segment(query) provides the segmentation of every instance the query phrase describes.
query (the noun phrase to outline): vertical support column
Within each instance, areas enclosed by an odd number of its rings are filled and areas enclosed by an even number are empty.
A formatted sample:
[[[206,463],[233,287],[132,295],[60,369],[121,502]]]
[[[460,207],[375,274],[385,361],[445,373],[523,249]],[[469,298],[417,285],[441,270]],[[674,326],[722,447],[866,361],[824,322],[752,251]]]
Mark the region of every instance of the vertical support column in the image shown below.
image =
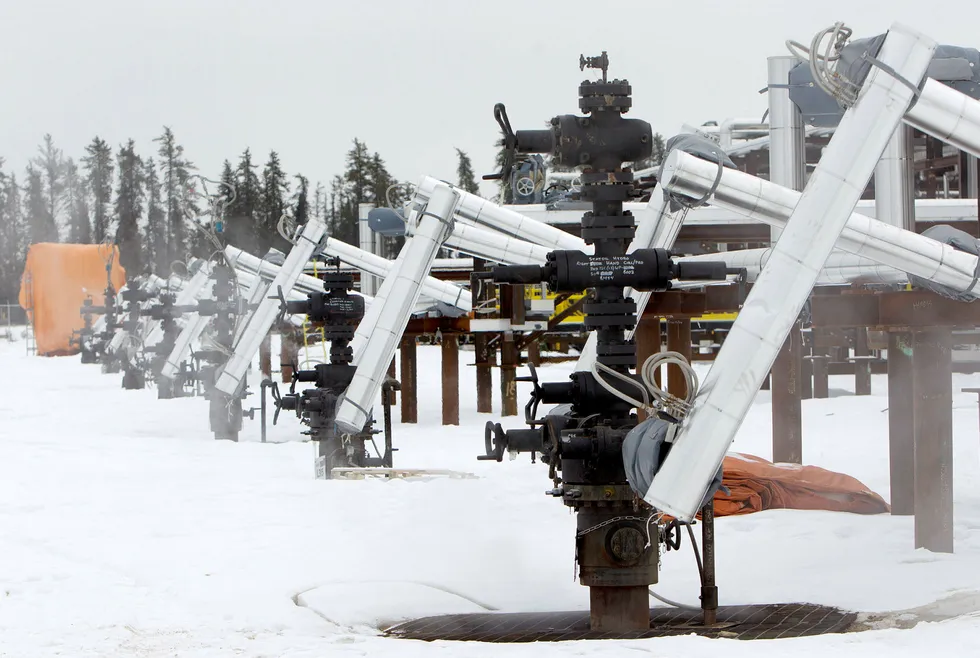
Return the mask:
[[[771,181],[794,190],[803,191],[806,181],[806,169],[805,132],[802,114],[789,95],[789,73],[799,62],[792,56],[768,57],[770,146],[769,159]],[[801,390],[802,350],[799,322],[787,338],[771,369],[769,385],[772,392],[773,458],[776,462],[802,463]],[[781,233],[780,229],[770,228],[771,244],[776,243]]]
[[[388,404],[393,406],[397,403],[396,394],[396,390],[392,387],[387,387],[385,388]],[[387,371],[387,376],[392,379],[397,379],[395,359],[393,356]]]
[[[857,327],[855,330],[855,347],[854,351],[855,377],[855,395],[862,396],[871,395],[871,366],[870,351],[868,347],[867,329],[863,327]]]
[[[417,349],[415,336],[403,336],[400,348],[402,401],[400,406],[402,423],[418,423],[417,392]]]
[[[690,361],[692,356],[691,337],[691,319],[672,319],[667,321],[667,350],[677,352]],[[672,395],[682,398],[687,394],[686,383],[682,372],[676,367],[667,366],[667,391]]]
[[[487,334],[483,332],[473,334],[476,369],[476,379],[477,409],[478,413],[492,413],[492,365],[495,360],[487,346],[488,340]]]
[[[715,556],[714,500],[712,499],[701,509],[702,523],[703,580],[700,595],[704,626],[712,626],[717,622],[718,590],[716,583]]]
[[[950,328],[937,328],[932,330],[917,332],[913,335],[914,406],[915,482],[915,547],[937,552],[953,553],[953,506],[952,487],[953,465],[952,439],[952,337]]]
[[[773,442],[773,462],[802,464],[802,417],[800,375],[802,363],[802,342],[801,323],[797,321],[777,357],[772,370],[772,420]]]
[[[271,378],[272,363],[271,348],[271,333],[265,337],[260,345],[259,353],[260,369],[263,379]]]
[[[534,339],[527,344],[527,362],[537,367],[541,366],[540,347],[540,340]]]
[[[375,243],[376,236],[368,224],[368,214],[376,206],[372,203],[360,203],[358,206],[358,229],[359,245],[360,249],[372,254],[376,252]],[[378,278],[362,271],[360,274],[360,292],[367,295],[374,296],[377,292],[379,285]]]
[[[640,317],[635,337],[637,352],[637,363],[639,368],[651,355],[662,352],[661,325],[661,319],[657,317]],[[658,369],[654,376],[656,384],[660,386],[660,369]],[[638,417],[640,421],[645,420],[647,416],[645,412],[638,410]]]
[[[442,425],[459,425],[459,357],[458,340],[456,334],[443,334],[441,347],[442,365]]]
[[[805,185],[805,140],[804,123],[800,110],[789,97],[789,71],[799,63],[793,56],[768,57],[768,90],[770,137],[769,163],[770,167],[770,181],[797,191],[802,191]],[[771,241],[774,245],[782,230],[771,228]]]
[[[874,178],[875,200],[875,218],[884,223],[915,231],[914,192],[913,128],[900,123],[891,138],[875,170]]]
[[[980,198],[980,167],[978,167],[978,158],[969,154],[964,154],[967,160],[967,164],[965,174],[965,186],[966,198]]]
[[[831,358],[826,347],[818,347],[815,345],[812,349],[813,353],[811,357],[813,376],[813,397],[816,399],[825,399],[829,397],[829,363]]]
[[[495,362],[495,351],[491,351],[488,347],[488,334],[484,332],[478,332],[473,334],[476,374],[477,413],[492,413],[492,367]],[[473,299],[475,308],[480,302],[488,301],[494,297],[494,284],[484,280],[471,278],[471,290],[474,294]],[[474,258],[473,273],[485,271],[487,262],[483,259]]]
[[[502,335],[501,346],[501,352],[500,381],[502,401],[502,416],[514,416],[518,415],[516,371],[518,359],[518,352],[513,332],[507,332]]]
[[[891,514],[896,515],[912,515],[914,511],[915,450],[913,376],[912,358],[913,342],[911,333],[890,332],[887,355],[888,379],[889,461],[891,500]]]

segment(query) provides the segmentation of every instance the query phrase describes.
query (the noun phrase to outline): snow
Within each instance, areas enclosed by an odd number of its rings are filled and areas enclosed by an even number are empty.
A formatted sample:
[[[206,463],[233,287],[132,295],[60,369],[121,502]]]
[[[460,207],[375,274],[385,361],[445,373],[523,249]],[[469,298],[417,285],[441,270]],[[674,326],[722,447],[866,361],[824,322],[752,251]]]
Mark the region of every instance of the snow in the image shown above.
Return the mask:
[[[394,425],[396,467],[452,469],[474,473],[477,479],[318,481],[313,479],[313,447],[302,442],[296,417],[284,414],[262,445],[257,422],[246,421],[241,443],[214,442],[207,426],[207,403],[201,399],[156,400],[156,390],[124,391],[120,375],[106,375],[74,358],[27,357],[22,341],[0,345],[0,656],[498,656],[715,656],[720,650],[732,656],[916,656],[939,651],[948,656],[980,655],[980,448],[976,397],[958,390],[977,383],[978,377],[954,375],[955,555],[913,550],[913,518],[780,510],[718,520],[718,577],[722,604],[807,601],[868,613],[869,632],[752,643],[694,637],[517,645],[404,641],[380,637],[377,625],[442,612],[586,610],[589,596],[573,577],[574,518],[560,502],[542,494],[551,486],[544,466],[522,458],[502,463],[476,461],[489,415],[475,413],[475,372],[470,351],[461,356],[461,427],[440,426],[439,348],[419,346],[419,425]],[[804,461],[850,474],[888,498],[886,378],[874,376],[872,397],[853,397],[850,377],[831,378],[832,399],[804,401]],[[686,539],[680,552],[666,554],[656,592],[692,604],[698,595],[696,569]],[[761,391],[733,447],[742,452],[771,458],[770,398]],[[542,379],[562,379],[571,365],[542,367]]]

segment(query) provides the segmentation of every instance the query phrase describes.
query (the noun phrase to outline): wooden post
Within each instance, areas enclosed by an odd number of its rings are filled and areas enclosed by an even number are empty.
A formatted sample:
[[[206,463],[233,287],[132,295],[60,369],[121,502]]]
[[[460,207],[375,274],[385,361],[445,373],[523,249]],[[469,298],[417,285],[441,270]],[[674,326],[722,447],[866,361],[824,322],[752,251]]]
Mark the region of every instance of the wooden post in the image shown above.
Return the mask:
[[[516,372],[518,357],[518,353],[513,332],[507,332],[502,336],[501,345],[501,352],[500,381],[502,401],[502,416],[516,416],[518,412]]]
[[[404,336],[401,342],[400,356],[401,364],[401,381],[402,401],[400,406],[402,423],[418,423],[417,390],[417,349],[415,336]]]
[[[817,399],[825,399],[829,397],[829,364],[831,357],[828,353],[827,348],[814,345],[811,358],[813,378],[813,397]]]
[[[855,346],[854,350],[855,378],[855,394],[860,396],[871,395],[871,364],[870,351],[868,347],[867,329],[863,327],[857,327],[855,330]]]
[[[888,377],[889,455],[891,502],[891,514],[896,515],[912,515],[914,511],[915,444],[913,371],[912,364],[913,342],[911,333],[890,332],[887,355]]]
[[[528,355],[527,358],[528,362],[536,367],[541,366],[540,347],[540,342],[537,340],[533,340],[528,343],[527,348]]]
[[[800,380],[802,360],[802,342],[801,323],[797,320],[777,357],[771,370],[773,451],[773,462],[802,464],[802,417]]]
[[[389,365],[387,376],[393,379],[397,379],[395,358],[393,357]],[[396,392],[393,388],[387,390],[388,399],[388,403],[393,406],[397,403]]]
[[[476,379],[477,409],[478,413],[492,413],[492,365],[496,361],[495,352],[487,348],[488,337],[486,333],[482,332],[473,334],[476,369]]]
[[[952,427],[952,336],[950,328],[937,328],[914,333],[912,354],[914,399],[915,490],[915,547],[937,552],[952,553],[954,545],[952,480],[953,472]]]
[[[670,319],[667,324],[667,350],[678,352],[689,361],[691,360],[691,319]],[[667,392],[682,399],[687,393],[686,384],[683,374],[679,368],[667,367]]]
[[[260,345],[259,355],[260,359],[260,371],[264,379],[268,379],[271,378],[272,365],[271,348],[271,332],[265,336],[265,337]]]
[[[442,425],[459,425],[459,357],[458,340],[456,334],[443,334],[441,347],[442,363]]]
[[[637,366],[640,367],[651,355],[659,353],[662,349],[661,328],[661,321],[659,317],[640,317],[635,336],[637,351]],[[645,412],[638,410],[638,417],[640,421],[645,420],[647,416]],[[660,386],[660,374],[659,368],[655,374],[655,382]]]
[[[489,336],[484,332],[473,333],[476,374],[477,413],[492,413],[492,366],[496,363],[495,350],[491,350],[487,347]],[[488,281],[471,278],[471,290],[476,292],[473,302],[484,302],[493,299],[496,293],[494,285]],[[478,258],[473,259],[473,273],[482,272],[486,270],[486,260]]]

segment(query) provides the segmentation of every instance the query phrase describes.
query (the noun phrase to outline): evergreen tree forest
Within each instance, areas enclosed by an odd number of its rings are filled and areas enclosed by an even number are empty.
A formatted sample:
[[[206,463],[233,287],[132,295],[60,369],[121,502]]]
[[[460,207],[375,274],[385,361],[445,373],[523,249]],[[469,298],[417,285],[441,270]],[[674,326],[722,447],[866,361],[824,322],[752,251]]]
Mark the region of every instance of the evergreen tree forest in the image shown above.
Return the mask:
[[[31,243],[48,242],[83,244],[112,243],[119,246],[121,263],[130,277],[150,273],[167,276],[190,257],[210,257],[214,248],[194,225],[206,209],[199,196],[198,166],[189,158],[172,129],[166,126],[147,148],[131,140],[115,145],[96,135],[76,157],[66,156],[51,135],[44,135],[36,153],[22,171],[13,171],[0,156],[0,303],[16,303],[26,255]],[[219,175],[203,174],[221,181],[223,186],[208,184],[208,193],[224,195],[226,202],[222,240],[261,257],[272,248],[287,252],[290,245],[280,234],[280,228],[289,234],[313,216],[327,223],[330,236],[357,245],[359,204],[366,203],[382,206],[403,204],[409,191],[388,169],[383,156],[355,138],[346,154],[344,171],[325,182],[288,169],[276,150],[260,155],[247,148],[225,161]],[[402,240],[389,240],[392,257]]]

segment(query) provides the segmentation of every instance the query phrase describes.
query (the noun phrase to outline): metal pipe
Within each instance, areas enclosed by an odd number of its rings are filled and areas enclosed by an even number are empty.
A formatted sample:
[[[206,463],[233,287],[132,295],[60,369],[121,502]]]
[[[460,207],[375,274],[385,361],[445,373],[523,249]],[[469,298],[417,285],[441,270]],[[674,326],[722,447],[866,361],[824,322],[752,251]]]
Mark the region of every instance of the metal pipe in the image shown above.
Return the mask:
[[[248,367],[279,312],[279,300],[265,298],[252,314],[228,361],[222,369],[215,383],[215,389],[228,396],[234,396],[242,384]],[[284,294],[288,294],[302,274],[303,267],[318,247],[321,239],[326,231],[326,225],[317,218],[310,218],[304,226],[295,244],[287,256],[283,265],[270,285],[270,289],[277,290],[281,287]]]
[[[392,262],[382,257],[366,252],[341,241],[331,238],[326,238],[322,252],[336,257],[363,271],[384,279],[391,275]],[[422,295],[445,303],[467,312],[472,311],[472,298],[469,291],[449,281],[443,281],[427,275],[422,278],[421,289]]]
[[[371,229],[368,223],[368,213],[376,206],[371,203],[360,203],[358,207],[359,248],[363,251],[373,255],[375,252],[375,233]],[[373,295],[376,293],[378,284],[377,279],[374,274],[362,274],[360,278],[360,292],[369,295]]]
[[[904,119],[906,123],[959,149],[980,157],[980,102],[932,78],[927,78],[916,103],[908,111]]]
[[[980,297],[980,284],[973,283],[978,264],[977,257],[927,237],[873,219],[862,214],[852,213],[836,244],[839,249],[958,290],[969,290]],[[708,202],[759,221],[784,227],[802,194],[739,171],[725,168],[719,186]],[[661,183],[666,191],[700,199],[711,187],[717,175],[718,165],[676,150],[665,159]]]
[[[880,264],[872,259],[843,251],[833,251],[828,257],[817,276],[816,285],[843,285],[864,283],[869,284],[902,284],[908,282],[906,273],[898,269]],[[748,283],[756,281],[774,252],[774,248],[758,248],[697,255],[677,258],[677,262],[724,261],[731,268],[745,269]]]
[[[822,266],[844,228],[890,138],[912,100],[912,90],[904,84],[904,79],[916,84],[922,80],[936,48],[936,42],[907,27],[893,23],[881,47],[880,60],[898,75],[885,73],[883,68],[872,68],[855,105],[846,112],[791,215],[770,260],[750,292],[696,398],[691,411],[644,497],[650,505],[685,522],[693,519],[737,431],[813,287]]]
[[[501,207],[486,199],[449,185],[449,187],[460,197],[453,214],[480,225],[553,249],[583,250],[590,254],[592,249],[579,238],[559,229],[529,218],[517,212]],[[416,189],[413,199],[423,203],[429,199],[436,186],[448,184],[429,177],[424,177]]]
[[[402,261],[396,273],[387,277],[379,290],[379,298],[384,292],[384,302],[373,305],[381,310],[366,344],[355,357],[356,369],[352,381],[338,401],[335,422],[342,431],[356,433],[363,429],[376,396],[386,376],[386,372],[420,294],[422,277],[429,268],[445,238],[452,230],[452,215],[459,196],[445,184],[433,190],[425,214],[415,235],[407,241],[398,259]],[[364,324],[368,317],[367,312],[360,325]]]
[[[805,139],[804,124],[800,110],[791,99],[788,88],[790,72],[799,62],[794,56],[768,57],[768,92],[770,135],[769,161],[770,167],[769,181],[796,190],[802,190],[805,184]],[[776,243],[782,230],[777,227],[772,227],[770,233],[771,242]]]
[[[912,127],[902,123],[894,132],[875,170],[875,216],[879,221],[915,232],[913,168],[913,154]]]

